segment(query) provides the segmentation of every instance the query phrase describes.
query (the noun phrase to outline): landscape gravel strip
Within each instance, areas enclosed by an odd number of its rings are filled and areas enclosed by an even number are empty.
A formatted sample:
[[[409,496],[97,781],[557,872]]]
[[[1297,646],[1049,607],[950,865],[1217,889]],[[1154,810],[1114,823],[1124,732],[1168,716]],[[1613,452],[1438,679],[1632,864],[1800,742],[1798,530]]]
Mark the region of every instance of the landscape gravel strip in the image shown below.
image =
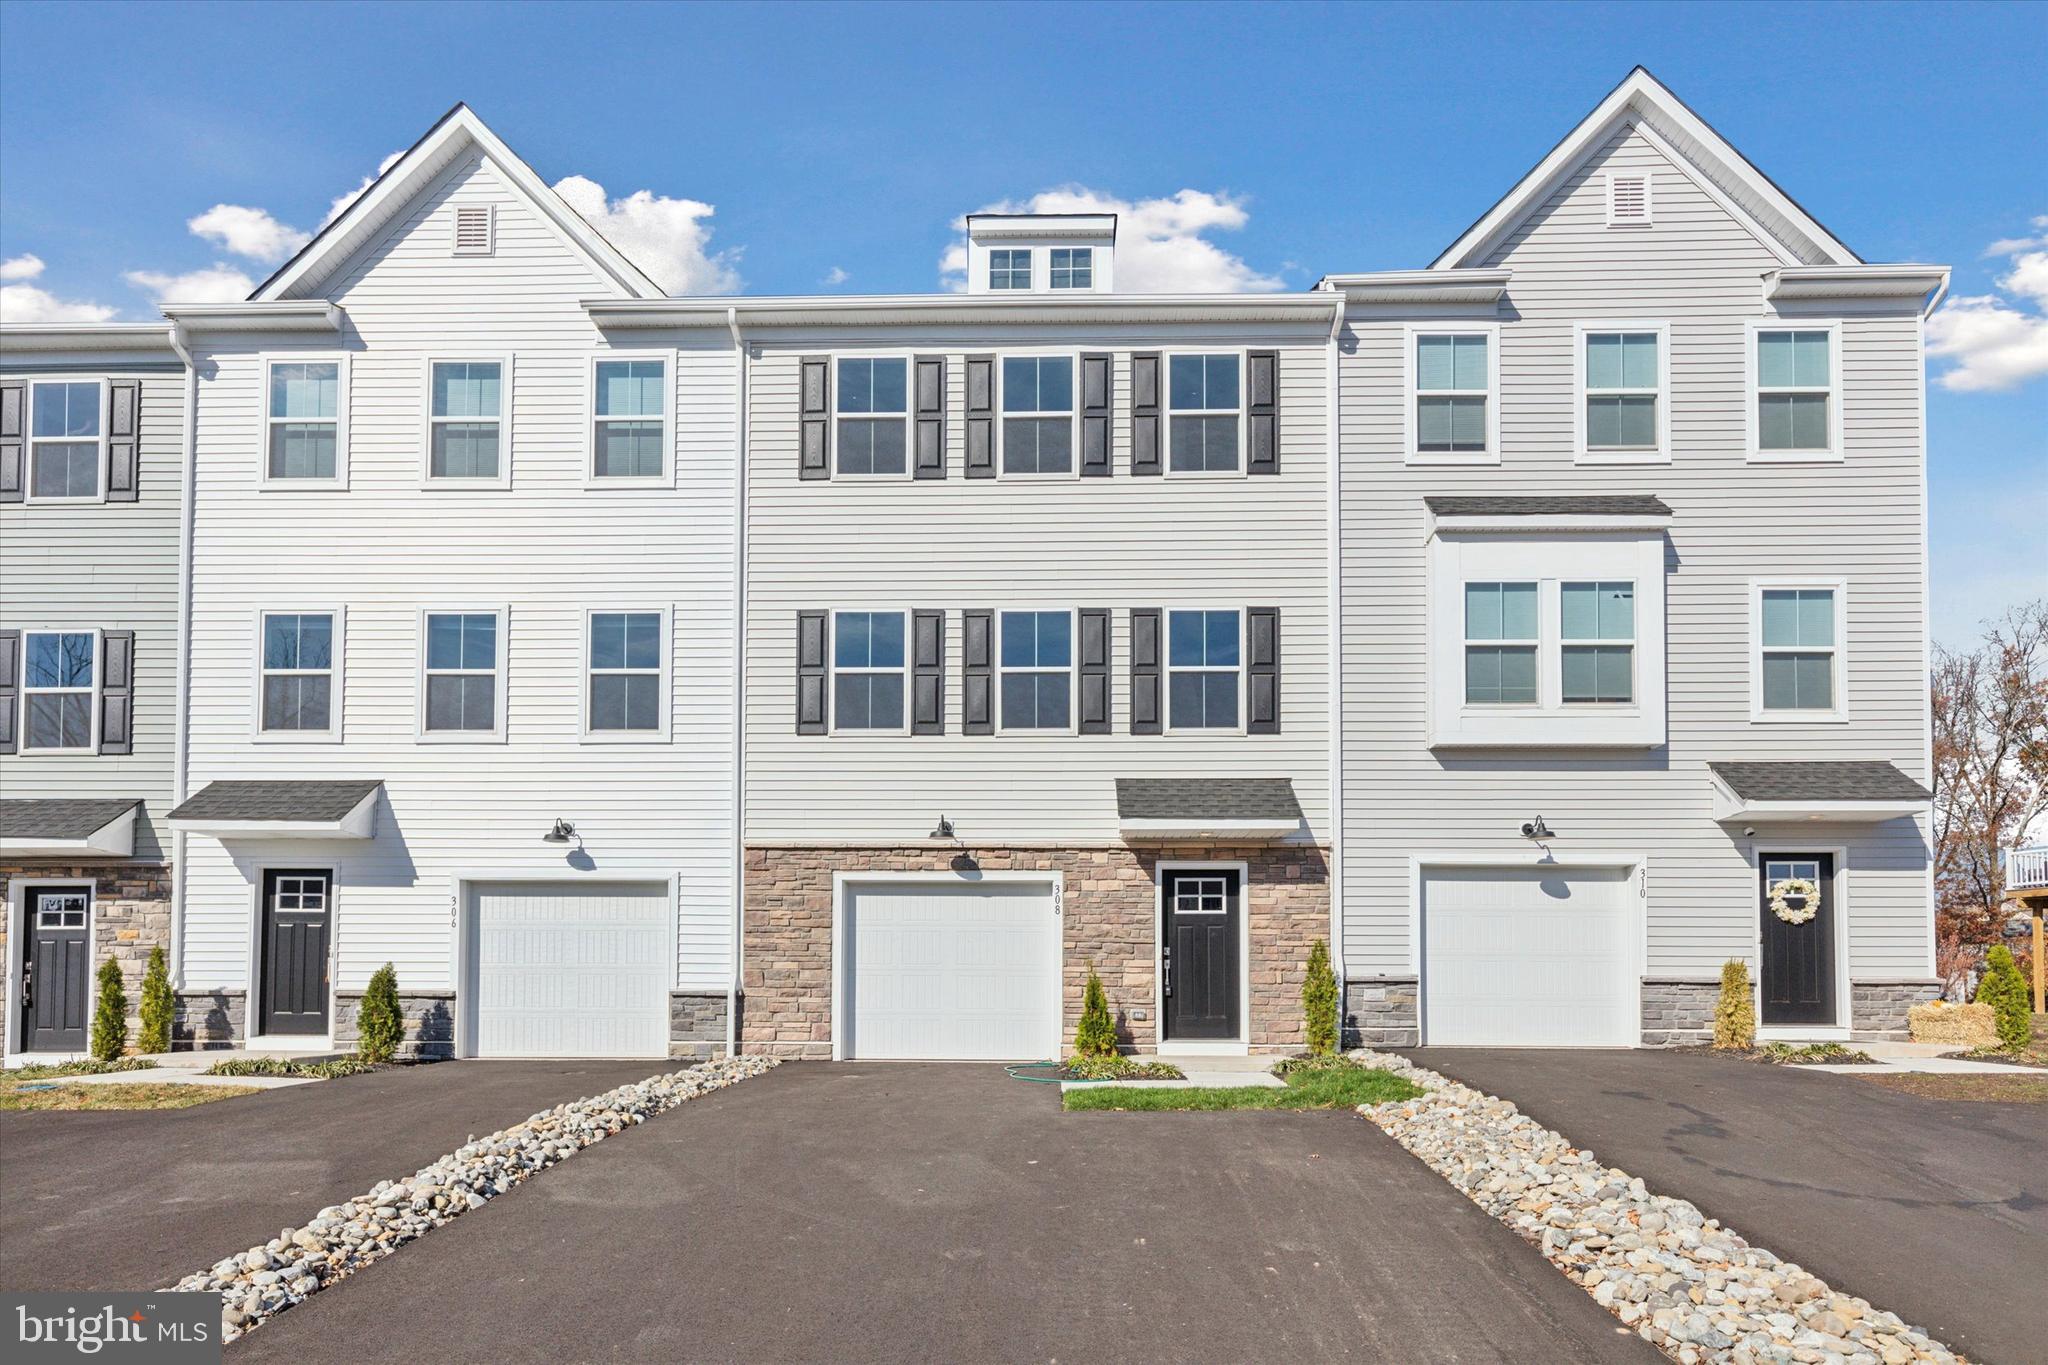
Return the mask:
[[[465,1145],[405,1178],[381,1182],[362,1196],[321,1209],[304,1227],[283,1229],[278,1237],[177,1281],[171,1291],[220,1293],[222,1300],[222,1340],[231,1341],[310,1296],[594,1143],[694,1098],[760,1074],[778,1065],[773,1058],[746,1056],[696,1065],[564,1104]]]
[[[1686,1201],[1648,1192],[1642,1180],[1610,1166],[1520,1112],[1516,1106],[1389,1054],[1360,1049],[1349,1056],[1407,1078],[1428,1091],[1421,1098],[1360,1106],[1358,1111],[1496,1218],[1511,1227],[1618,1319],[1667,1355],[1687,1365],[1729,1361],[1737,1365],[1905,1365],[1910,1361],[1955,1362],[1960,1357],[1922,1331],[1745,1240]]]

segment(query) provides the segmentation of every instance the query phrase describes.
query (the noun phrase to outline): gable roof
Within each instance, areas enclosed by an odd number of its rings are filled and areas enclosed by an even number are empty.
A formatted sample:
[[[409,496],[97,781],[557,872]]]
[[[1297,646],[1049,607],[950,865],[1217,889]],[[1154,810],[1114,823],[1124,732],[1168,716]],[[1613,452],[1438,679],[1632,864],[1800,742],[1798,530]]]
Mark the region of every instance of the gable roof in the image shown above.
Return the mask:
[[[474,149],[490,162],[512,188],[601,275],[614,282],[622,296],[661,299],[665,292],[589,224],[464,103],[457,103],[305,245],[249,295],[252,303],[307,298],[397,217],[449,164]]]
[[[1628,123],[1646,132],[1681,170],[1753,227],[1791,265],[1854,265],[1862,260],[1643,67],[1638,66],[1505,195],[1431,264],[1437,270],[1475,265],[1561,182],[1604,145],[1618,128]]]

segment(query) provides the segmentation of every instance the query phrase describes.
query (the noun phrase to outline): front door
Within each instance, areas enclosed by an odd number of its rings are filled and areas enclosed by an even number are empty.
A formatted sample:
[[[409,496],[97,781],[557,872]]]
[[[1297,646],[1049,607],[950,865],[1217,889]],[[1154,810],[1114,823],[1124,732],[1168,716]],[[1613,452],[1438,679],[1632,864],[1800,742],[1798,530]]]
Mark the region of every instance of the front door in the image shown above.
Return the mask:
[[[328,1031],[328,958],[331,876],[327,871],[270,871],[265,873],[262,936],[262,999],[258,1025],[261,1035],[326,1035]]]
[[[1761,1024],[1765,1026],[1799,1025],[1834,1026],[1838,1023],[1836,991],[1835,935],[1838,907],[1832,854],[1771,854],[1762,856],[1760,871],[1761,972]],[[1819,907],[1810,907],[1803,896],[1785,895],[1785,909],[1796,917],[1811,908],[1815,913],[1801,922],[1790,922],[1773,907],[1774,889],[1787,880],[1804,880],[1819,889]]]
[[[1163,875],[1162,985],[1164,1000],[1164,1038],[1170,1041],[1234,1041],[1240,1037],[1240,874],[1234,870],[1170,871]]]
[[[87,1044],[90,891],[86,888],[28,887],[24,890],[25,927],[22,978],[22,1048],[28,1052],[85,1052]]]

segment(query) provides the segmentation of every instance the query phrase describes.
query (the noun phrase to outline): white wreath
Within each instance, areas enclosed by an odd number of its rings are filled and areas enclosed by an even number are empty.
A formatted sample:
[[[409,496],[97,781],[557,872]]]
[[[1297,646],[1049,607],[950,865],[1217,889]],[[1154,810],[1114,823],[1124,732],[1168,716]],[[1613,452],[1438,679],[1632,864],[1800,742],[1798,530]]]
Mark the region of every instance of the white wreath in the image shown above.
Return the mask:
[[[1815,882],[1805,878],[1792,877],[1779,880],[1771,886],[1770,905],[1773,912],[1780,920],[1790,924],[1802,924],[1812,920],[1817,914],[1820,904],[1821,893]],[[1795,908],[1789,902],[1796,898],[1803,903]]]

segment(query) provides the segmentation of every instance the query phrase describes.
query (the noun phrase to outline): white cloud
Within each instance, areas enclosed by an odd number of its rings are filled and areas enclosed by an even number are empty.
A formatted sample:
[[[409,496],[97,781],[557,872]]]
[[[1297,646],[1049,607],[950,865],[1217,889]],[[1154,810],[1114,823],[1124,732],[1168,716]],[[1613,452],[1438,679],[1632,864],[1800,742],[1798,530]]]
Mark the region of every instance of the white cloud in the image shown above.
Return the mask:
[[[45,263],[38,257],[32,254],[24,255],[0,261],[0,282],[10,283],[34,279],[40,276],[45,268]]]
[[[117,316],[115,308],[85,301],[62,299],[35,285],[17,282],[0,285],[0,321],[12,324],[39,324],[73,322],[106,322]]]
[[[341,215],[359,195],[371,185],[405,154],[402,150],[389,154],[381,160],[376,173],[366,177],[353,189],[334,199],[319,226],[323,228]]]
[[[1988,245],[1981,254],[1986,258],[2011,255],[2031,248],[2048,246],[2048,231],[2044,231],[2042,235],[1999,239]],[[2034,228],[2048,230],[2048,214],[2034,216],[2030,223]]]
[[[824,286],[833,287],[846,283],[850,278],[849,273],[842,267],[835,265],[828,270],[821,282]]]
[[[255,281],[242,271],[226,263],[217,263],[212,266],[180,274],[135,270],[124,272],[124,279],[133,286],[149,294],[156,304],[235,302],[245,300],[254,289]]]
[[[1208,233],[1241,230],[1250,219],[1242,198],[1184,188],[1170,197],[1130,201],[1078,185],[1038,193],[1024,202],[1004,202],[976,211],[991,213],[1116,213],[1119,218],[1115,270],[1117,291],[1139,293],[1210,293],[1269,292],[1285,288],[1282,278],[1253,269],[1243,259],[1208,240]],[[941,275],[952,289],[964,288],[967,256],[964,236],[948,247],[940,262]],[[965,233],[965,217],[955,221],[954,228]]]
[[[555,191],[619,250],[649,275],[663,290],[672,295],[734,293],[741,287],[736,267],[740,253],[737,248],[710,253],[707,243],[712,230],[705,221],[715,213],[714,206],[700,201],[660,196],[643,189],[621,199],[609,199],[603,186],[585,177],[572,175],[554,184]]]
[[[2048,236],[2037,238],[2012,238],[1993,243],[1987,253],[2011,258],[2011,268],[1994,280],[1999,293],[1953,297],[1927,323],[1927,354],[1957,362],[1936,379],[1941,386],[1955,392],[2006,391],[2048,374]],[[2048,229],[2048,214],[2033,218],[2033,226]]]
[[[228,204],[218,204],[187,221],[187,227],[192,233],[233,253],[265,264],[275,264],[289,257],[310,239],[310,235],[281,222],[262,209]]]

